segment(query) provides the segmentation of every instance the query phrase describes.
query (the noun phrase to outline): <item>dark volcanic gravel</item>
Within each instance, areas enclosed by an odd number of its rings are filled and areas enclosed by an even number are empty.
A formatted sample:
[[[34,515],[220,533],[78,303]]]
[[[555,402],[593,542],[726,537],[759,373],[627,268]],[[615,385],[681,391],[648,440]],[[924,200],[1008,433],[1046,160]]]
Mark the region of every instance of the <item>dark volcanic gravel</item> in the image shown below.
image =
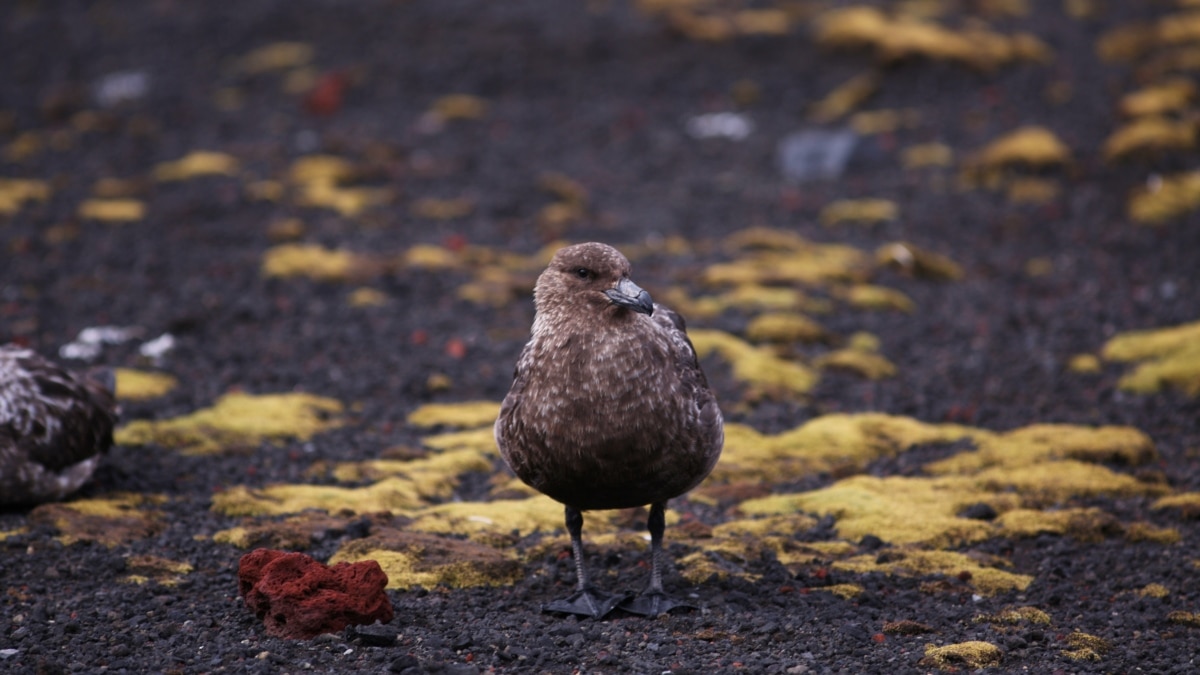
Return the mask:
[[[1000,648],[998,671],[1195,673],[1200,628],[1168,620],[1170,612],[1200,612],[1196,547],[1200,524],[1143,497],[1097,497],[1064,506],[1097,506],[1119,519],[1177,529],[1183,540],[1171,545],[1116,536],[1087,541],[1056,535],[989,540],[965,550],[1004,559],[1035,580],[1025,592],[976,597],[964,578],[850,573],[815,564],[791,571],[770,557],[747,563],[756,580],[713,580],[694,586],[669,572],[667,588],[693,597],[703,610],[649,620],[624,616],[596,622],[541,615],[537,606],[565,593],[574,579],[569,559],[552,554],[528,564],[523,580],[500,588],[391,590],[395,621],[301,642],[269,637],[237,596],[237,549],[210,539],[240,521],[210,512],[212,494],[233,486],[306,481],[315,462],[373,459],[388,447],[417,444],[420,433],[402,422],[420,403],[502,399],[533,316],[528,294],[495,309],[456,299],[468,272],[391,268],[362,281],[391,298],[384,307],[354,308],[345,299],[358,284],[265,278],[260,270],[271,222],[302,218],[302,241],[361,252],[399,253],[415,244],[478,244],[530,254],[553,238],[650,247],[633,261],[636,281],[658,297],[674,284],[700,295],[703,266],[730,259],[719,243],[732,232],[760,225],[868,250],[899,239],[948,255],[967,270],[963,280],[940,284],[885,271],[876,280],[913,298],[914,313],[839,310],[820,319],[836,335],[873,332],[899,373],[880,381],[829,371],[808,399],[744,404],[745,392],[718,356],[703,362],[729,419],[773,434],[828,412],[872,411],[1007,430],[1039,422],[1132,425],[1154,439],[1160,459],[1145,468],[1114,467],[1182,492],[1200,490],[1200,404],[1177,391],[1135,396],[1115,387],[1126,367],[1107,363],[1095,376],[1067,372],[1070,356],[1097,351],[1115,332],[1175,325],[1200,319],[1200,219],[1194,213],[1150,229],[1126,216],[1126,196],[1151,175],[1185,170],[1194,158],[1168,152],[1121,163],[1103,162],[1100,147],[1120,121],[1115,101],[1145,83],[1132,68],[1098,60],[1095,40],[1108,29],[1168,12],[1168,3],[1109,3],[1091,18],[1070,18],[1058,2],[1030,2],[1030,15],[995,19],[995,30],[1034,32],[1056,52],[1051,62],[1007,65],[990,72],[919,58],[879,68],[881,86],[864,108],[919,109],[916,126],[862,138],[842,178],[789,186],[775,165],[776,146],[787,133],[810,127],[808,105],[876,63],[867,52],[828,53],[815,47],[805,12],[813,3],[790,3],[799,18],[790,33],[711,44],[689,40],[625,2],[302,0],[61,2],[11,1],[0,6],[0,178],[46,179],[53,193],[0,218],[0,342],[19,341],[51,356],[89,325],[141,326],[142,339],[105,347],[96,363],[146,368],[137,345],[167,332],[177,343],[158,366],[182,383],[164,398],[124,403],[123,420],[168,418],[203,408],[228,391],[317,393],[352,405],[351,424],[309,440],[202,457],[156,447],[115,447],[82,498],[129,491],[168,495],[164,530],[125,544],[61,543],[54,523],[30,520],[28,509],[1,514],[0,567],[0,672],[369,672],[892,673],[932,671],[925,647],[981,640]],[[940,140],[961,157],[1025,123],[1049,127],[1072,149],[1072,165],[1038,173],[1061,182],[1061,194],[1042,206],[1011,204],[1001,192],[957,188],[957,169],[903,170],[901,148]],[[390,188],[397,199],[354,216],[246,196],[252,181],[284,178],[293,159],[316,150],[355,159],[358,185]],[[288,92],[281,74],[246,75],[236,59],[278,40],[311,43],[316,77],[346,84],[340,101]],[[82,219],[76,209],[101,178],[132,179],[147,215],[127,224]],[[759,93],[744,111],[755,127],[744,140],[692,138],[686,123],[697,114],[737,110],[738,82],[754,82]],[[228,152],[242,162],[235,175],[162,183],[149,178],[154,166],[198,150]],[[571,177],[589,190],[584,217],[557,227],[537,218],[551,198],[537,184],[551,170]],[[835,198],[893,199],[900,217],[874,225],[820,226],[816,215]],[[641,589],[648,573],[641,552],[603,555],[594,550],[588,563],[610,588]],[[485,116],[436,128],[425,113],[439,96],[469,93],[487,101]],[[190,562],[178,585],[123,583],[135,555]],[[122,70],[145,73],[148,89],[142,97],[104,109],[95,101],[97,82]],[[865,470],[876,475],[917,475],[922,465],[963,448],[938,446],[881,460]],[[439,221],[409,210],[421,197],[469,198],[471,215]],[[368,520],[318,539],[306,552],[322,560],[374,526]],[[1046,611],[1053,623],[992,624],[975,617],[1025,605]],[[737,513],[684,500],[676,507],[714,526]],[[1105,641],[1095,660],[1070,658],[1075,630]],[[730,312],[688,325],[741,331],[747,317]],[[948,25],[998,2],[952,2]],[[480,500],[490,487],[479,475],[463,481],[458,497]],[[849,600],[811,587],[857,583],[863,593]],[[889,556],[886,531],[853,544]],[[844,476],[813,475],[789,490],[821,488]],[[667,254],[664,242],[677,235],[695,245],[686,255]],[[1029,276],[1025,263],[1041,257],[1052,262],[1048,275]],[[802,540],[835,539],[827,518]],[[1170,589],[1165,599],[1137,594],[1152,582]],[[449,390],[427,386],[435,374],[449,377]],[[985,520],[995,515],[973,506],[962,515]]]

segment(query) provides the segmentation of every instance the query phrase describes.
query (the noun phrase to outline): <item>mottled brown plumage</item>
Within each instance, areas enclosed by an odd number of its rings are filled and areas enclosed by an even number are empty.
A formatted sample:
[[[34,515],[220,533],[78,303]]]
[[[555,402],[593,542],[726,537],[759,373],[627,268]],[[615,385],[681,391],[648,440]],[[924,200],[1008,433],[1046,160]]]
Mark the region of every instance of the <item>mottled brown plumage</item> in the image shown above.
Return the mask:
[[[709,474],[723,447],[723,420],[679,315],[656,303],[630,279],[630,262],[611,246],[589,242],[561,249],[538,279],[535,289],[536,312],[531,338],[519,358],[511,390],[504,401],[494,431],[502,455],[520,479],[566,506],[567,523],[575,548],[580,591],[571,599],[550,605],[547,609],[601,616],[617,604],[630,611],[656,614],[678,605],[663,597],[659,569],[664,503],[691,490]],[[589,586],[579,546],[582,511],[631,507],[651,505],[650,528],[654,561],[650,590],[637,600],[610,599]]]
[[[4,344],[0,349],[0,506],[28,504],[64,498],[82,486],[90,477],[102,456],[111,446],[116,413],[111,376],[76,375],[41,357],[31,350]]]

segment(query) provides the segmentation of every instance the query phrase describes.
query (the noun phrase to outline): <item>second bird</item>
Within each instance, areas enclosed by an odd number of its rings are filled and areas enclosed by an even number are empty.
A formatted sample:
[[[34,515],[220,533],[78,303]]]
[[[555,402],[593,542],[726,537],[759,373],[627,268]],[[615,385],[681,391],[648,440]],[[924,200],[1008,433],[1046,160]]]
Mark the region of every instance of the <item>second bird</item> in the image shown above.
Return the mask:
[[[662,584],[664,514],[667,501],[694,489],[713,469],[723,446],[723,419],[686,332],[682,317],[652,300],[649,294],[632,281],[630,263],[618,250],[601,243],[586,243],[560,249],[535,284],[536,312],[530,340],[519,357],[511,390],[505,398],[495,426],[495,438],[505,460],[521,480],[564,505],[566,525],[571,538],[577,576],[577,591],[569,597],[546,605],[543,610],[601,618],[616,608],[651,617],[687,605],[666,596]],[[610,594],[594,587],[585,568],[581,537],[584,511],[628,508],[649,505],[652,565],[650,585],[642,595]]]

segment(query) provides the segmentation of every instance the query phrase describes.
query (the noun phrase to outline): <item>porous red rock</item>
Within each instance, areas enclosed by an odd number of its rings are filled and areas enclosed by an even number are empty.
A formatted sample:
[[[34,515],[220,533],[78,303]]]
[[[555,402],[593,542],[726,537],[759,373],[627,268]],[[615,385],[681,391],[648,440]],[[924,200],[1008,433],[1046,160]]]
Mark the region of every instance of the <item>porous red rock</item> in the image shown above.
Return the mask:
[[[243,556],[239,563],[239,592],[248,607],[264,622],[267,632],[276,636],[308,640],[320,634],[341,632],[348,625],[372,624],[376,621],[387,623],[393,618],[393,607],[385,591],[389,579],[377,562],[372,560],[328,566],[303,553],[258,549]]]

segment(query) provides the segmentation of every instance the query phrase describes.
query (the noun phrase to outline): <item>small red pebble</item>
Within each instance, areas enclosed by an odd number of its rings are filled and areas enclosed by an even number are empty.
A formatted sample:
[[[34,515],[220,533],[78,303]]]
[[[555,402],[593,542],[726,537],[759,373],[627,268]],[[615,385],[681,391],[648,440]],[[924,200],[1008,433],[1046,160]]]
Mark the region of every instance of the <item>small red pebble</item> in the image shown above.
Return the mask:
[[[821,568],[817,568],[813,571],[812,576],[818,579],[823,579],[827,578],[828,574],[828,570],[822,567]]]
[[[465,342],[458,338],[451,338],[446,344],[445,349],[445,353],[449,356],[455,359],[461,359],[466,356],[467,348]]]
[[[452,252],[461,252],[468,244],[468,240],[464,235],[458,234],[453,234],[445,238],[445,247]]]
[[[335,71],[322,75],[312,90],[306,95],[304,103],[307,110],[314,115],[326,117],[335,113],[341,108],[348,82],[346,77],[343,73]]]
[[[966,570],[963,570],[957,575],[959,580],[965,582],[970,581],[973,576],[971,572]]]
[[[794,587],[789,585],[784,585],[786,586],[781,586],[778,590],[779,593],[784,594],[790,593],[796,590]]]
[[[884,643],[886,640],[886,636],[882,633],[877,633],[872,636],[873,641],[877,643]]]
[[[428,333],[423,329],[415,329],[410,336],[410,342],[415,345],[425,345],[428,341]]]

